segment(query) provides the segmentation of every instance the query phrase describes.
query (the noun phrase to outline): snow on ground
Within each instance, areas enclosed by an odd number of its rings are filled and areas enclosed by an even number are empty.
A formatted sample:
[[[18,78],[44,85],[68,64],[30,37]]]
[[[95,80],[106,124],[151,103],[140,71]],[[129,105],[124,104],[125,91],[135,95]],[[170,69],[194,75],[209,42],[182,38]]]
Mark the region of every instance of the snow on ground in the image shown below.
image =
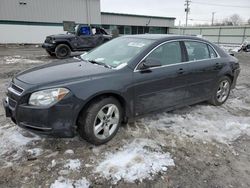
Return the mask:
[[[61,176],[52,184],[51,184],[50,188],[88,188],[90,185],[89,181],[85,180],[87,179],[83,177],[82,179],[77,180],[73,180],[65,178]]]
[[[67,150],[63,153],[66,154],[73,155],[74,153],[74,151],[70,149]]]
[[[193,106],[180,109],[173,112],[160,114],[156,115],[157,117],[153,119],[151,118],[145,118],[140,121],[147,125],[151,128],[154,128],[168,132],[172,132],[179,136],[186,136],[207,141],[216,141],[222,143],[228,144],[243,135],[243,134],[250,135],[250,97],[247,89],[242,88],[239,90],[235,90],[231,95],[232,97],[223,105],[218,107],[207,104],[201,104]]]
[[[40,139],[38,136],[28,137],[22,135],[22,130],[16,126],[11,125],[7,124],[8,125],[2,126],[0,128],[0,156],[1,158],[0,159],[4,159],[4,156],[14,152],[16,152],[15,156],[14,154],[14,159],[19,159],[22,155],[25,149],[25,146],[35,140],[39,140]]]
[[[220,44],[220,47],[226,51],[229,52],[238,52],[239,48],[240,50],[240,45],[234,45]]]
[[[79,170],[81,166],[81,163],[79,159],[69,159],[66,161],[66,165],[65,163],[64,168],[66,168],[70,170],[74,170],[72,171],[76,170]]]
[[[39,64],[43,63],[43,61],[37,60],[28,59],[18,55],[14,56],[7,56],[3,58],[3,62],[0,63],[7,64],[11,64],[20,63],[35,64]]]
[[[33,157],[37,157],[41,155],[43,153],[43,149],[41,148],[31,148],[33,149],[29,149],[26,151],[28,155],[32,156]]]
[[[127,182],[133,182],[136,180],[151,179],[153,175],[156,175],[157,173],[166,171],[168,166],[174,166],[174,162],[169,153],[164,153],[161,149],[161,147],[151,140],[145,139],[136,139],[131,143],[126,145],[120,149],[120,151],[112,153],[106,153],[105,158],[97,166],[94,172],[100,174],[100,176],[112,181],[115,184],[122,179]]]

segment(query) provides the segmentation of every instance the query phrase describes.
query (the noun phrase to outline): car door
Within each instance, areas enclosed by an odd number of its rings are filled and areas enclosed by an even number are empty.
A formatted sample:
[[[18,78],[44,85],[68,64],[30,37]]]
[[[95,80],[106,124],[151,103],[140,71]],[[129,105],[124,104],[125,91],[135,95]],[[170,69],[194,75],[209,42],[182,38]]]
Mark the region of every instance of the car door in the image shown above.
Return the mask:
[[[135,102],[134,100],[135,108],[135,116],[154,111],[174,106],[182,103],[182,102],[186,97],[186,83],[185,81],[188,74],[186,71],[187,65],[184,61],[183,52],[180,42],[177,41],[173,42],[167,42],[162,44],[149,53],[149,55],[145,57],[136,69],[133,76],[134,80],[134,88]],[[138,67],[145,61],[154,59],[155,60],[160,61],[162,66],[158,67],[151,68],[144,70],[140,70]]]
[[[94,46],[95,47],[101,45],[103,42],[104,44],[104,39],[103,34],[101,28],[93,28],[94,32],[93,31],[92,39]]]
[[[91,48],[95,47],[95,44],[92,38],[93,38],[91,28],[87,26],[81,26],[83,27],[79,28],[78,37],[77,35],[78,41],[78,48],[80,49],[84,49]]]
[[[188,98],[196,100],[200,100],[208,98],[210,96],[218,74],[221,69],[222,69],[223,65],[219,59],[218,57],[219,57],[215,50],[214,50],[212,46],[204,42],[198,41],[186,41],[184,42],[187,52],[188,60],[188,64],[189,66],[187,67],[189,74],[189,76],[187,80],[188,84],[188,92],[187,94]]]

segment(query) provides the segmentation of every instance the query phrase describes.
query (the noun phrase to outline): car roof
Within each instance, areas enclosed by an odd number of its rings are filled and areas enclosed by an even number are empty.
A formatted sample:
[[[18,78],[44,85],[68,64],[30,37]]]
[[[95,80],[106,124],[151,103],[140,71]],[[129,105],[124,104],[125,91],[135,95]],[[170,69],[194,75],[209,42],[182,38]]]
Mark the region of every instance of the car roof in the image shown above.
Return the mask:
[[[137,38],[153,40],[159,41],[163,40],[167,40],[182,39],[191,39],[196,40],[207,41],[203,39],[195,36],[186,35],[182,35],[166,34],[140,34],[136,35],[127,35],[122,37],[133,38]]]

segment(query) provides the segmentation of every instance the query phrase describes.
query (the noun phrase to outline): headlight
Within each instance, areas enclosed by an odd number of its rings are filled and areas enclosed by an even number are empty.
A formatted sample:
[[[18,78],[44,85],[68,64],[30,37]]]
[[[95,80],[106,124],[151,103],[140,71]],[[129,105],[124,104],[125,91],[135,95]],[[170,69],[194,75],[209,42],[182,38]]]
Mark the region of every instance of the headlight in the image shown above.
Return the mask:
[[[69,90],[65,88],[52,88],[54,89],[49,89],[36,92],[32,93],[30,97],[29,102],[30,105],[41,106],[46,106],[50,105],[59,101],[68,93],[69,93]]]

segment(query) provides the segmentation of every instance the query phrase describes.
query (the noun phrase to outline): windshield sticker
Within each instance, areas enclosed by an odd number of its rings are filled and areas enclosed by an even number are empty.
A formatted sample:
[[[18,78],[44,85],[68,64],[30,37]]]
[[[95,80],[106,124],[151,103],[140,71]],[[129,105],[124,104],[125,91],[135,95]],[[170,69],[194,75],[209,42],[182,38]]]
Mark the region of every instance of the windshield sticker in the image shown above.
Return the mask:
[[[134,47],[141,48],[146,45],[143,43],[131,42],[127,44],[129,45],[127,46]]]
[[[106,59],[104,58],[96,58],[95,61],[100,62],[104,61]]]

